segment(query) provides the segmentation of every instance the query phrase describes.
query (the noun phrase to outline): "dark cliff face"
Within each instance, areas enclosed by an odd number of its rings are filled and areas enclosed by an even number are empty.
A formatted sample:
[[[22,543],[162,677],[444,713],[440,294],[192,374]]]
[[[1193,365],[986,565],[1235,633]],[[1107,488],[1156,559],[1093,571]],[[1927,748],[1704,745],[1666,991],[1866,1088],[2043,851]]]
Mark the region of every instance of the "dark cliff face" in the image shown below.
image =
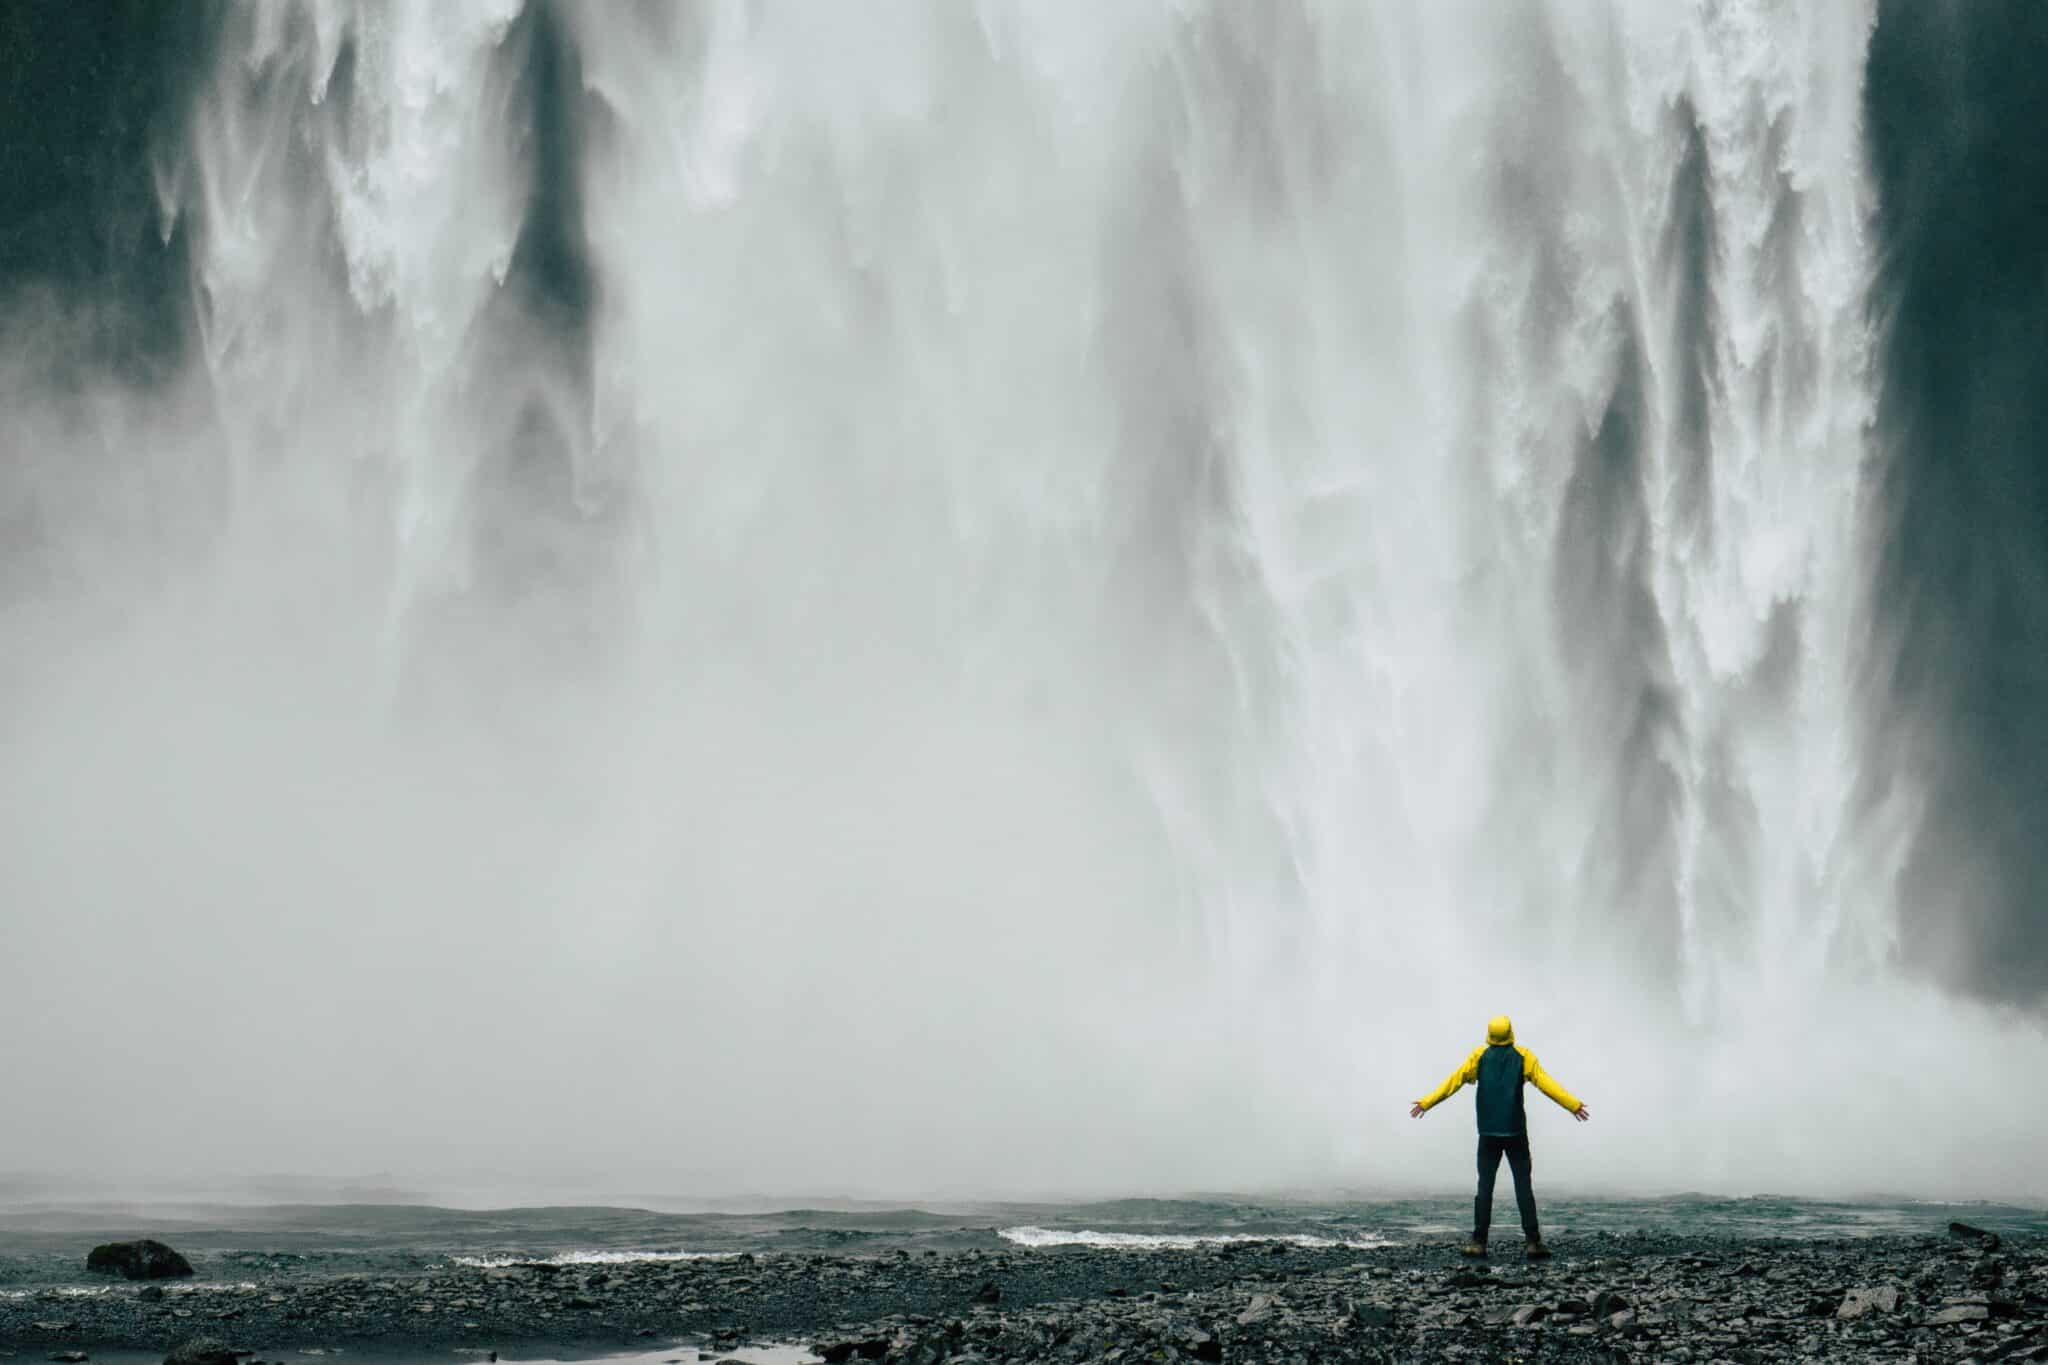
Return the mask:
[[[147,381],[175,366],[189,325],[187,236],[164,210],[154,173],[181,135],[183,110],[212,53],[219,9],[210,3],[162,5],[146,0],[115,0],[84,6],[30,1],[0,6],[0,300],[38,326],[46,358],[112,367],[127,379]]]
[[[1878,198],[1879,271],[1871,302],[1879,326],[1877,452],[1880,463],[1870,508],[1875,535],[1873,734],[1903,739],[1899,772],[1923,786],[1928,804],[1901,878],[1902,952],[1912,965],[1963,991],[2034,1006],[2048,1003],[2048,137],[2048,8],[2020,0],[1957,5],[1885,0],[1871,44],[1865,92],[1867,133]]]

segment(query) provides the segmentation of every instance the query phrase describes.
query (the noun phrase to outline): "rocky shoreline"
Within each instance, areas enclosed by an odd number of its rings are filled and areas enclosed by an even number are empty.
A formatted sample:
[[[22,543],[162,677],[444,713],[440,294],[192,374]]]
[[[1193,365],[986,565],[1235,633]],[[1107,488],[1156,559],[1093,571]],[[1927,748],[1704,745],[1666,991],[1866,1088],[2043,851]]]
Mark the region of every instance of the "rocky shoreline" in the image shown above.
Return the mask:
[[[256,1360],[300,1361],[317,1351],[447,1358],[452,1351],[538,1355],[547,1349],[640,1350],[687,1342],[678,1359],[718,1358],[752,1341],[801,1341],[828,1361],[1358,1361],[1452,1359],[1742,1361],[1813,1359],[2048,1361],[2048,1238],[1999,1239],[1965,1230],[1951,1236],[1747,1241],[1659,1234],[1566,1236],[1549,1262],[1524,1262],[1518,1247],[1504,1247],[1488,1262],[1466,1262],[1449,1243],[1364,1249],[1249,1242],[1147,1250],[1081,1248],[862,1256],[774,1254],[601,1265],[442,1266],[424,1274],[44,1290],[0,1301],[0,1350],[30,1360],[95,1349],[163,1351],[211,1336]]]

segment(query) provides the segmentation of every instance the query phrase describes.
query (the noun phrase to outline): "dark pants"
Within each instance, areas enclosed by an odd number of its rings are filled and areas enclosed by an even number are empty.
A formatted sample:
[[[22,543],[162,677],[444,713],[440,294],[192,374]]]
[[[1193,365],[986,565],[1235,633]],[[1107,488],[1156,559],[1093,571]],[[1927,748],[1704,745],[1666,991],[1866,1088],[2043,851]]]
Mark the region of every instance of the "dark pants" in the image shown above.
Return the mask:
[[[1494,1186],[1500,1158],[1506,1156],[1513,1178],[1523,1231],[1527,1241],[1539,1241],[1538,1222],[1531,1178],[1531,1158],[1528,1137],[1495,1137],[1482,1135],[1478,1140],[1477,1164],[1478,1184],[1474,1218],[1474,1241],[1484,1244],[1488,1239],[1491,1220]]]

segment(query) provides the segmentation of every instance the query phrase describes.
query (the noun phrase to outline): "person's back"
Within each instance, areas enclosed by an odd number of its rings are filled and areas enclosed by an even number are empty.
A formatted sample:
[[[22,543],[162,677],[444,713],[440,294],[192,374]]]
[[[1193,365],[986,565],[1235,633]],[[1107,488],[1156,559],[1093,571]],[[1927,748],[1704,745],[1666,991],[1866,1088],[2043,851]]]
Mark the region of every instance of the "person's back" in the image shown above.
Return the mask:
[[[1479,1135],[1500,1138],[1527,1137],[1527,1123],[1523,1095],[1524,1070],[1529,1058],[1525,1050],[1513,1046],[1511,1030],[1508,1038],[1498,1045],[1491,1044],[1478,1052],[1475,1105]]]
[[[1582,1122],[1591,1118],[1585,1106],[1545,1073],[1532,1052],[1515,1044],[1511,1021],[1504,1014],[1489,1021],[1487,1043],[1474,1050],[1433,1093],[1414,1102],[1410,1112],[1416,1119],[1469,1083],[1476,1086],[1475,1116],[1479,1135],[1477,1192],[1472,1242],[1464,1249],[1469,1255],[1484,1255],[1490,1226],[1493,1187],[1501,1157],[1506,1156],[1515,1182],[1518,1208],[1531,1257],[1549,1255],[1541,1240],[1534,1201],[1523,1086],[1531,1083]]]

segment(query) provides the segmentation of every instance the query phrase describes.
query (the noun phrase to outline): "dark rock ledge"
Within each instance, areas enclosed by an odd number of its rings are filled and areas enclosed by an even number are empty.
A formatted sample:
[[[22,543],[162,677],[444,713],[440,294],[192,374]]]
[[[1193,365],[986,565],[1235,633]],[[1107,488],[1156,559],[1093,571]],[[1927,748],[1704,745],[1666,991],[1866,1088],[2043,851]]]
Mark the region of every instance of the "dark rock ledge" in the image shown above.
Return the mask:
[[[151,1239],[105,1244],[93,1248],[86,1258],[86,1270],[98,1274],[119,1275],[130,1280],[152,1280],[193,1276],[194,1268],[183,1255],[164,1243]]]

